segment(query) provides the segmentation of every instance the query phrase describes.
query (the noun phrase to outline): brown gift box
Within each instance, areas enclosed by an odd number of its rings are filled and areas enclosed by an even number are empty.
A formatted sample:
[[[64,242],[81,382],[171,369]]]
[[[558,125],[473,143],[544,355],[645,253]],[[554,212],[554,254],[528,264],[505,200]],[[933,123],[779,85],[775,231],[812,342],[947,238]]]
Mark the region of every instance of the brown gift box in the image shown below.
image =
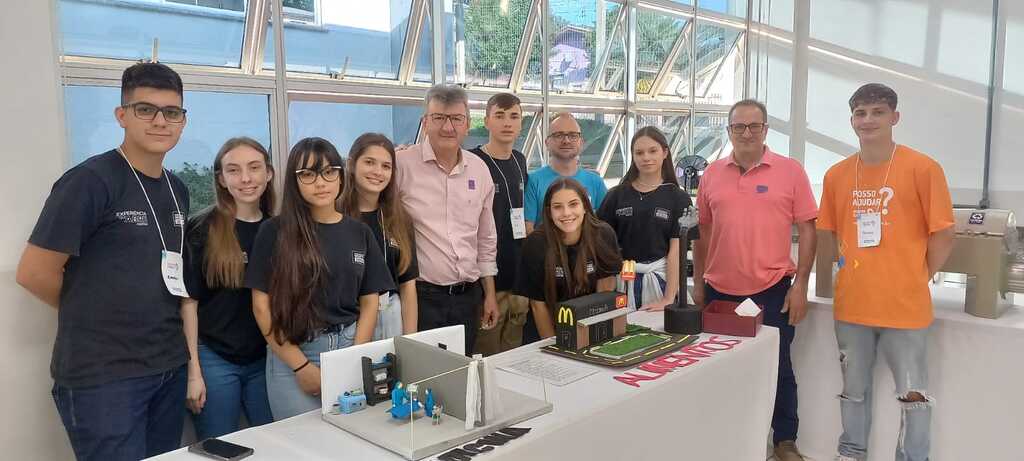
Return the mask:
[[[716,300],[707,304],[702,314],[703,332],[734,336],[754,337],[762,324],[764,311],[763,306],[758,306],[762,309],[757,316],[751,317],[739,316],[734,312],[740,303],[730,301]]]

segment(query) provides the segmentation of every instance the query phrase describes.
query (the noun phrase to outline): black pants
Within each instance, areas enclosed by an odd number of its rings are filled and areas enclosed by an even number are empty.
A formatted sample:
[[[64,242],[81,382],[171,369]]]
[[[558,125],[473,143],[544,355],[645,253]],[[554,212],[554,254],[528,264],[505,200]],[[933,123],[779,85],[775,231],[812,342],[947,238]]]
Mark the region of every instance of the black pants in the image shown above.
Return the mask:
[[[483,291],[479,282],[473,282],[462,291],[457,294],[451,294],[446,288],[431,284],[417,281],[418,323],[418,331],[422,331],[446,326],[463,325],[465,329],[465,350],[468,357],[473,353],[483,300]]]
[[[789,324],[789,314],[781,312],[792,281],[792,277],[785,277],[776,284],[761,292],[748,296],[735,296],[719,292],[710,285],[706,283],[706,301],[721,300],[741,302],[748,297],[764,309],[764,324],[778,328],[780,333],[780,342],[777,389],[772,424],[774,444],[787,440],[796,440],[799,421],[797,410],[797,385],[790,355],[790,348],[795,332],[795,327]]]

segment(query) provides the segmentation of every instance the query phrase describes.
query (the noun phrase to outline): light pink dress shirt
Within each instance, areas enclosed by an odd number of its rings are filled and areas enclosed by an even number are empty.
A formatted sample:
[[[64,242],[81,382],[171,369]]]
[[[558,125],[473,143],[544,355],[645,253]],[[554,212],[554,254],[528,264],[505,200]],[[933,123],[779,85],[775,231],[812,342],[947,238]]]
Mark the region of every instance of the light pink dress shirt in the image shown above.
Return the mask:
[[[412,220],[415,232],[419,273],[419,279],[437,285],[449,285],[461,282],[471,282],[483,277],[497,275],[496,253],[497,238],[492,209],[494,186],[488,167],[479,157],[465,150],[461,150],[459,162],[449,174],[441,168],[428,140],[397,153],[395,179],[401,201]]]

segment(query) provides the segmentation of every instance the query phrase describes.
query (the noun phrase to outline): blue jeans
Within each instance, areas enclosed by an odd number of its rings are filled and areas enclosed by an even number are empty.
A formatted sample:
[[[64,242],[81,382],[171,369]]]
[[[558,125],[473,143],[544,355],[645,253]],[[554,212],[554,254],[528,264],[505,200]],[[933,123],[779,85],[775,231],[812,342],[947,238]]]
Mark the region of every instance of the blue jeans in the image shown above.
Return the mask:
[[[192,416],[198,438],[203,439],[221,436],[238,430],[239,418],[243,410],[250,426],[262,425],[273,421],[268,401],[265,370],[266,366],[265,360],[257,360],[247,365],[240,365],[229,362],[204,344],[200,344],[197,349],[206,389],[206,402],[201,412]]]
[[[277,421],[308,412],[321,407],[321,400],[319,396],[312,396],[302,391],[291,368],[273,353],[268,347],[266,367],[267,393],[274,420]],[[336,332],[322,332],[311,341],[298,345],[306,357],[313,365],[320,367],[320,353],[346,348],[354,344],[357,321]]]
[[[716,290],[710,283],[706,284],[706,301],[721,300],[740,302],[748,298],[764,308],[763,324],[778,328],[780,336],[777,389],[771,426],[773,430],[773,441],[776,445],[782,441],[796,441],[799,423],[798,408],[797,383],[791,360],[790,347],[795,335],[795,327],[789,324],[789,314],[781,312],[793,278],[787,276],[771,287],[761,292],[747,296],[738,296],[722,293]]]
[[[839,441],[838,454],[860,460],[867,459],[872,409],[873,370],[877,352],[884,354],[894,377],[897,396],[901,400],[914,391],[927,398],[925,402],[902,401],[901,425],[895,457],[895,461],[924,461],[929,459],[930,439],[931,399],[926,395],[927,383],[926,342],[928,329],[898,329],[874,327],[836,321],[835,328],[843,377],[843,393],[839,396],[844,431]]]
[[[185,414],[184,405],[188,373],[184,365],[162,373],[143,377],[122,379],[96,386],[70,387],[55,384],[52,389],[52,395],[76,456],[77,460],[137,460],[177,449],[180,445]]]

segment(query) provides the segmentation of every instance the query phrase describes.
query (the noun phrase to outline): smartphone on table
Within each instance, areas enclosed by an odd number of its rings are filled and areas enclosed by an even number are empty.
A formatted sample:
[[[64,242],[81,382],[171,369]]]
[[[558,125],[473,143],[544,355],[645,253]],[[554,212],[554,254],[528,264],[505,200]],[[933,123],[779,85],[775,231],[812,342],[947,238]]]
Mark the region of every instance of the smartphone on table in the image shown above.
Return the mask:
[[[188,451],[214,459],[224,461],[234,461],[243,459],[253,454],[254,450],[250,448],[213,438],[209,438],[190,445]]]

